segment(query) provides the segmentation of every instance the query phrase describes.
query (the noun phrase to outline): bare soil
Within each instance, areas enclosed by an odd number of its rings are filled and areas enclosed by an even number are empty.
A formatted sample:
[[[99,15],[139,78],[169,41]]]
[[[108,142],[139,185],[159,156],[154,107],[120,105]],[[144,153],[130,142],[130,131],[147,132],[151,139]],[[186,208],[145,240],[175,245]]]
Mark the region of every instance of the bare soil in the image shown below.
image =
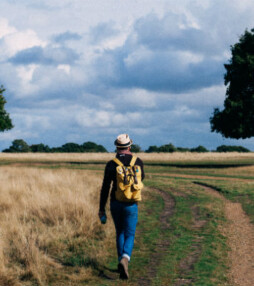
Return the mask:
[[[240,203],[235,203],[228,200],[225,197],[215,190],[209,187],[203,186],[207,193],[215,197],[219,198],[223,200],[225,205],[225,214],[228,221],[226,228],[222,230],[223,234],[227,237],[230,250],[229,254],[230,268],[228,277],[229,277],[231,285],[240,286],[254,286],[254,226],[250,222],[249,218],[244,212]]]

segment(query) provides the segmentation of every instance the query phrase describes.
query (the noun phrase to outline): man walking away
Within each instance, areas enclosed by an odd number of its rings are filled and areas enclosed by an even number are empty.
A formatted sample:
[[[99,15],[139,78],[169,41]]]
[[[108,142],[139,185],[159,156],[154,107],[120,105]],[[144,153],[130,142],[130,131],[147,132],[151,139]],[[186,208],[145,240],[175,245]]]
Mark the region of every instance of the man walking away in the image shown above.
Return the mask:
[[[132,155],[131,150],[132,141],[127,134],[120,134],[117,138],[114,143],[117,149],[116,157],[106,164],[103,183],[100,196],[100,201],[99,216],[102,223],[106,223],[106,216],[105,209],[112,181],[113,183],[110,195],[110,208],[116,231],[116,242],[118,258],[118,269],[120,273],[120,279],[129,279],[128,264],[131,258],[132,251],[134,244],[136,226],[138,219],[138,203],[141,199],[141,190],[143,186],[142,182],[145,177],[142,160]]]

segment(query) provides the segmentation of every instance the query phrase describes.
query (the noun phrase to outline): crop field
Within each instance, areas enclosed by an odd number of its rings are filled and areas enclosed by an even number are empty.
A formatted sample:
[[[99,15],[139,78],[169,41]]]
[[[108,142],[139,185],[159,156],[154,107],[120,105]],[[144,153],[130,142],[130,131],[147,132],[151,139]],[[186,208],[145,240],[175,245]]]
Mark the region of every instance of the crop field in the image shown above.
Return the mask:
[[[66,286],[97,285],[179,285],[211,286],[226,285],[254,286],[254,153],[210,153],[136,154],[144,161],[146,177],[144,181],[143,199],[139,206],[139,219],[132,259],[129,267],[130,279],[126,281],[119,280],[115,242],[115,232],[108,206],[107,207],[108,220],[106,225],[101,225],[98,217],[99,197],[105,163],[114,157],[114,153],[98,154],[81,154],[0,154],[0,285],[12,286],[17,285],[27,286],[38,285]]]

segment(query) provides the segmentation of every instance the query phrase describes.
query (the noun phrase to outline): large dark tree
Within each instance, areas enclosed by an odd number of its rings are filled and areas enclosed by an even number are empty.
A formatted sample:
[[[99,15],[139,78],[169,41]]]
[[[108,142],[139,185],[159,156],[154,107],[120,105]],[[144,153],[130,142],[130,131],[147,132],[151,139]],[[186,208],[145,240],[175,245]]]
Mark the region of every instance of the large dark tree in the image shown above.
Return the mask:
[[[5,152],[18,153],[22,152],[20,153],[26,152],[30,152],[31,150],[28,144],[22,139],[15,139],[12,143],[12,144],[9,149],[6,149],[2,151]]]
[[[5,90],[2,85],[0,88],[0,132],[2,132],[9,129],[13,128],[12,122],[9,116],[9,114],[5,111],[4,106],[6,102],[5,98],[4,98],[3,93]]]
[[[246,30],[244,34],[240,37],[239,42],[232,46],[231,47],[232,57],[229,62],[230,63],[224,65],[226,69],[226,73],[224,77],[227,88],[225,101],[224,102],[224,108],[221,112],[218,108],[214,109],[213,115],[210,119],[211,127],[211,131],[220,133],[227,138],[248,138],[254,136],[254,28],[250,32]]]

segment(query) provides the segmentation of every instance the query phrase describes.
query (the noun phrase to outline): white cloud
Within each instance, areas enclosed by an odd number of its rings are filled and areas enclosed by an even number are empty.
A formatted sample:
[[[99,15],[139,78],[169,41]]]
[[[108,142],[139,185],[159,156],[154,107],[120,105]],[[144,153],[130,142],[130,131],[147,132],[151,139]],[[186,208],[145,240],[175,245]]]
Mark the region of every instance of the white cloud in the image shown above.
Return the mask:
[[[124,43],[128,35],[127,33],[123,33],[119,35],[106,40],[99,46],[96,48],[105,49],[114,49],[118,47],[121,47]]]
[[[200,113],[198,110],[189,108],[189,107],[185,105],[180,105],[182,106],[176,106],[176,108],[171,112],[170,117],[175,118],[173,119],[180,118],[184,118],[184,119],[188,118],[192,117],[190,118],[198,117]]]
[[[17,109],[12,112],[11,116],[13,119],[13,124],[23,130],[36,130],[35,134],[37,134],[39,130],[45,130],[49,129],[52,125],[51,126],[51,121],[49,116],[50,115],[46,113],[37,109],[26,109],[28,110],[22,109]],[[45,114],[37,114],[41,112]]]
[[[148,59],[152,56],[153,52],[145,47],[143,46],[139,47],[136,47],[133,52],[132,50],[128,55],[128,56],[124,58],[124,62],[128,68],[129,67],[136,65],[138,61],[144,61]]]
[[[2,133],[0,137],[0,141],[5,142],[5,141],[10,142],[16,139],[23,139],[32,138],[36,138],[40,135],[39,134],[34,132],[35,131],[30,131],[19,129],[13,129],[13,130],[6,132]]]
[[[25,82],[30,82],[32,80],[33,74],[35,70],[38,66],[39,65],[30,64],[32,65],[25,66],[21,66],[17,67],[17,72],[19,77]]]
[[[59,70],[63,70],[66,74],[70,74],[70,69],[71,69],[70,65],[60,64],[62,65],[58,65],[57,67]]]
[[[207,88],[201,89],[195,92],[188,93],[184,93],[177,97],[177,102],[180,103],[185,104],[189,106],[194,107],[194,106],[198,109],[208,107],[214,107],[222,106],[223,103],[225,98],[226,88],[224,85],[217,85],[219,86],[214,86]],[[212,112],[212,108],[211,108],[211,112]]]
[[[114,111],[99,110],[83,108],[79,110],[77,115],[76,116],[76,120],[78,124],[82,127],[93,127],[91,128],[100,127],[120,127],[126,125],[126,123],[129,125],[141,119],[141,114],[137,112],[118,113]]]
[[[114,110],[115,108],[115,106],[112,102],[103,100],[104,101],[100,101],[98,102],[100,109],[109,110]]]
[[[20,78],[19,86],[20,92],[19,92],[17,97],[22,97],[32,95],[36,93],[39,89],[40,88],[36,85],[32,83],[33,76],[34,72],[38,66],[39,65],[30,64],[32,65],[24,66],[19,66],[16,68],[18,77]]]
[[[152,108],[156,107],[157,103],[157,98],[159,97],[159,93],[148,91],[144,89],[123,89],[121,92],[117,91],[116,99],[113,101],[117,101],[117,105],[119,109],[119,106],[129,106],[133,108],[144,108],[144,109],[148,108]]]
[[[19,51],[36,46],[42,46],[42,47],[46,45],[46,42],[40,40],[36,33],[33,30],[29,29],[29,30],[11,33],[4,37],[4,46],[7,50],[8,55],[9,57],[14,55]]]
[[[17,30],[13,27],[9,26],[8,21],[8,20],[4,18],[0,18],[0,28],[1,26],[0,33],[0,39],[9,34],[15,33],[16,31]]]
[[[42,47],[46,46],[46,42],[41,40],[38,36],[35,31],[29,28],[30,29],[23,30],[19,30],[17,29],[19,28],[10,26],[7,19],[0,18],[0,28],[1,26],[0,35],[1,40],[0,45],[0,60],[4,61],[10,57],[14,56],[16,53],[25,49],[37,46],[42,46]]]

